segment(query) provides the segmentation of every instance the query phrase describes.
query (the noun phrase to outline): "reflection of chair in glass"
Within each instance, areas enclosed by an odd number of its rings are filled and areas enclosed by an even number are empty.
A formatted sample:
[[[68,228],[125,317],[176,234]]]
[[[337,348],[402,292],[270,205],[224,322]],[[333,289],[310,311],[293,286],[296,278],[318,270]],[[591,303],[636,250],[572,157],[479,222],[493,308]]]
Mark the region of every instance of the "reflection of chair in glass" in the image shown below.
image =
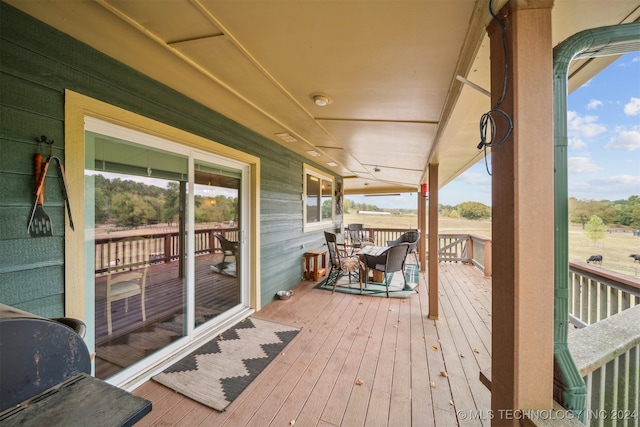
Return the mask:
[[[364,254],[364,271],[365,283],[368,278],[369,269],[376,270],[382,272],[384,275],[383,281],[386,287],[387,298],[389,295],[389,284],[391,277],[387,275],[396,272],[402,272],[404,283],[404,288],[407,288],[406,278],[404,274],[404,266],[410,245],[409,243],[400,243],[397,245],[392,247],[380,255],[374,256],[375,255]]]
[[[420,232],[416,231],[409,231],[402,234],[398,239],[394,240],[387,241],[387,246],[395,246],[401,243],[409,243],[410,245],[409,249],[409,253],[413,253],[415,257],[416,262],[417,266],[419,263],[417,255],[417,245],[420,238]]]
[[[370,235],[369,230],[364,228],[363,224],[356,223],[347,225],[346,233],[348,240],[348,245],[351,249],[353,253],[364,246],[368,245],[373,244],[373,236]]]
[[[149,258],[145,239],[141,238],[128,238],[118,242],[118,245],[122,245],[123,251],[129,252],[130,262],[117,263],[108,267],[107,274],[106,308],[107,318],[108,336],[113,333],[112,322],[112,302],[125,299],[125,312],[128,312],[128,298],[140,294],[141,302],[142,322],[146,321],[145,300],[145,293],[146,281],[149,264]]]
[[[348,256],[344,250],[340,250],[336,238],[335,234],[328,232],[324,232],[329,254],[329,257],[331,266],[327,280],[327,284],[329,285],[333,284],[333,293],[341,276],[348,275],[349,277],[349,282],[350,284],[352,279],[357,273],[361,291],[362,293],[362,282],[358,273],[360,269],[360,259],[356,256]]]
[[[214,235],[218,240],[220,244],[222,251],[224,255],[223,258],[222,263],[225,263],[227,256],[233,256],[237,261],[238,247],[238,242],[227,240],[222,234],[218,233],[214,233]]]

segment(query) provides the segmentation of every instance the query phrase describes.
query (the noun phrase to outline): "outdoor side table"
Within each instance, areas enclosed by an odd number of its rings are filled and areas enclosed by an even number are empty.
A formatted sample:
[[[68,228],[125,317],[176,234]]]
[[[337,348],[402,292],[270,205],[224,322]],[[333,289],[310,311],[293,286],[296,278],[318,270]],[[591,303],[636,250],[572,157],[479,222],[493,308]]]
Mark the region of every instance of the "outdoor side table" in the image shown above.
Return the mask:
[[[316,283],[320,277],[324,276],[326,272],[326,258],[327,250],[323,249],[316,249],[305,252],[305,279],[309,280],[312,278]]]

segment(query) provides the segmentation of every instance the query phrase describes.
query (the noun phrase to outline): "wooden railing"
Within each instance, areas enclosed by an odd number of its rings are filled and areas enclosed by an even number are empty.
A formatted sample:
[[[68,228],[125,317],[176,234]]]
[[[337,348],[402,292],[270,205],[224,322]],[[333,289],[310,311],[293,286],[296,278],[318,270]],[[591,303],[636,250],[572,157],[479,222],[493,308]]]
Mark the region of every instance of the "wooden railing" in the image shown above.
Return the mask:
[[[482,236],[470,234],[439,234],[439,251],[438,258],[439,262],[458,262],[471,264],[483,271],[485,276],[490,277],[492,273],[491,266],[492,253],[491,246],[491,239]],[[402,234],[408,231],[418,231],[414,229],[403,229],[381,228],[370,227],[363,230],[365,234],[374,245],[386,245],[387,241],[396,239]]]
[[[589,427],[604,426],[623,426],[636,427],[640,426],[640,304],[592,324],[569,335],[569,348],[578,369],[585,381],[587,391],[584,421]]]
[[[132,243],[126,239],[131,236],[121,237],[100,238],[95,240],[95,274],[105,273],[110,265],[127,265],[135,263],[136,251],[128,246]],[[155,263],[170,262],[178,259],[180,255],[180,234],[176,232],[155,232],[157,233],[135,234],[145,239],[147,243],[146,252],[149,253],[151,262]],[[221,251],[220,244],[213,235],[218,232],[229,240],[238,241],[238,228],[208,228],[206,229],[199,229],[195,231],[195,249],[196,255]]]
[[[581,329],[569,335],[570,350],[587,387],[585,423],[590,426],[640,426],[640,420],[640,296],[640,280],[578,261],[569,261],[569,316],[571,323]]]
[[[640,280],[632,277],[577,261],[569,261],[569,313],[571,322],[580,328],[597,322],[636,305],[640,304]]]

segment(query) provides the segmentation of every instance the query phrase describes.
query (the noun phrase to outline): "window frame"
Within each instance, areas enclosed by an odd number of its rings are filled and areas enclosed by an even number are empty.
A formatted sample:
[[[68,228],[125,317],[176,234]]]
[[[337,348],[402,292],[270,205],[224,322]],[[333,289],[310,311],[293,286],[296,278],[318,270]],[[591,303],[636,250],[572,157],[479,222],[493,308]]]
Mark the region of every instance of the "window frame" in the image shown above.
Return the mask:
[[[335,194],[335,186],[336,184],[335,177],[324,172],[306,163],[303,166],[303,190],[302,194],[303,216],[303,226],[304,232],[315,231],[328,228],[335,224],[335,205],[336,201]],[[318,215],[320,221],[308,222],[308,211],[307,207],[308,193],[307,184],[309,176],[315,177],[319,179],[321,184],[323,180],[331,183],[331,210],[330,208],[331,215],[327,218],[322,218],[322,204],[323,196],[321,191],[320,193],[318,203]],[[322,188],[322,183],[319,187]]]

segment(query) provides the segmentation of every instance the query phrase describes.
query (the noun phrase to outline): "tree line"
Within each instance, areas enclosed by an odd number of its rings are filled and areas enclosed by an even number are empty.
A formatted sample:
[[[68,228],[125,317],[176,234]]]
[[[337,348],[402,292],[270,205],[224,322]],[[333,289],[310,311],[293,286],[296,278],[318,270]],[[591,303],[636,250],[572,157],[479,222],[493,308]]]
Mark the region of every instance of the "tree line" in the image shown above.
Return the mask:
[[[614,201],[604,200],[597,201],[593,200],[580,200],[573,197],[569,197],[569,220],[573,223],[580,223],[585,229],[588,222],[594,215],[601,219],[604,226],[622,226],[640,229],[640,196],[634,195],[628,198]],[[479,202],[468,201],[455,205],[439,205],[438,211],[441,216],[476,220],[487,219],[491,218],[491,207]],[[379,212],[389,212],[393,214],[417,214],[417,209],[387,209],[368,204],[344,200],[344,213],[356,212],[361,210]]]
[[[640,228],[640,196],[634,195],[627,199],[613,201],[605,200],[596,201],[594,200],[580,200],[573,197],[569,197],[569,214],[571,222],[581,224],[584,229],[590,219],[594,216],[601,218],[604,226],[622,226],[636,228]]]
[[[168,182],[167,189],[131,180],[117,178],[109,179],[101,175],[95,175],[95,224],[112,224],[118,227],[135,227],[163,223],[170,225],[178,221],[179,210],[180,190],[178,182]],[[236,208],[238,199],[220,195],[209,197],[195,195],[195,223],[223,222],[235,220],[237,215]]]

